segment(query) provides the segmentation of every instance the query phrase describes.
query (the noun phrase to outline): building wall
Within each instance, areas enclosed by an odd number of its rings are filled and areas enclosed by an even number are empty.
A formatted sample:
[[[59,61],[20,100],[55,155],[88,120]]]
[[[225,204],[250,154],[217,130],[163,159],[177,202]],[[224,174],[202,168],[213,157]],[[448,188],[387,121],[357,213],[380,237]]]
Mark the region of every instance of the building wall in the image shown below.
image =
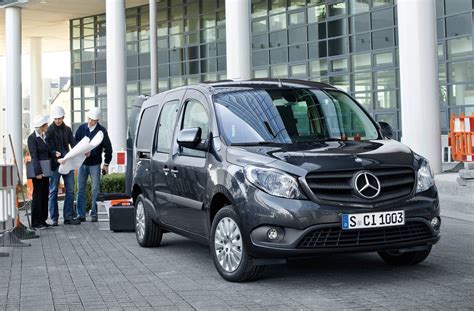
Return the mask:
[[[379,121],[386,121],[393,126],[398,138],[400,123],[400,103],[396,6],[393,0],[252,0],[252,53],[254,77],[294,78],[314,80],[329,83],[349,92]],[[225,15],[224,0],[164,0],[157,3],[159,91],[197,82],[226,79]],[[448,116],[452,113],[471,113],[474,109],[474,97],[473,8],[472,0],[436,0],[438,18],[437,22],[442,130],[446,134],[449,125]],[[71,21],[72,123],[85,122],[85,111],[94,106],[100,106],[106,118],[105,14]],[[149,24],[148,5],[126,10],[127,72],[127,91],[129,108],[137,94],[150,92],[149,50]]]

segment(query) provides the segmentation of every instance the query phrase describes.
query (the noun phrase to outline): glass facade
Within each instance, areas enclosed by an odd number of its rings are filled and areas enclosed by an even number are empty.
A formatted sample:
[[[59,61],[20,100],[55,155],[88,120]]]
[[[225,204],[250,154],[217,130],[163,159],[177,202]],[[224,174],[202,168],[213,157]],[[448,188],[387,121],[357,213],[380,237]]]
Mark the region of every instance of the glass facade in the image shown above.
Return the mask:
[[[252,29],[253,69],[255,77],[295,78],[326,82],[347,91],[359,101],[378,121],[385,121],[391,124],[398,136],[399,104],[399,89],[398,76],[395,8],[393,1],[347,0],[332,1],[310,0],[253,0],[252,5]]]
[[[457,116],[463,112],[469,115],[474,112],[474,64],[473,37],[474,25],[473,20],[474,16],[473,7],[473,3],[469,0],[436,0],[437,26],[440,92],[441,118],[442,131],[446,134],[449,130],[449,116],[454,112]]]
[[[399,137],[400,122],[399,118],[400,102],[396,8],[396,0],[252,0],[251,8],[252,52],[253,74],[254,78],[295,78],[326,82],[347,91],[354,97],[379,121],[387,121],[394,128],[395,136]],[[158,91],[203,81],[226,79],[225,0],[162,0],[157,3],[158,63]],[[437,0],[437,17],[440,93],[443,132],[448,132],[448,114],[474,111],[474,92],[473,13],[472,0]],[[73,123],[84,122],[84,112],[94,105],[106,112],[105,14],[71,20],[72,97]],[[137,95],[150,92],[149,33],[149,14],[147,5],[126,10],[127,74],[127,90],[129,107]]]

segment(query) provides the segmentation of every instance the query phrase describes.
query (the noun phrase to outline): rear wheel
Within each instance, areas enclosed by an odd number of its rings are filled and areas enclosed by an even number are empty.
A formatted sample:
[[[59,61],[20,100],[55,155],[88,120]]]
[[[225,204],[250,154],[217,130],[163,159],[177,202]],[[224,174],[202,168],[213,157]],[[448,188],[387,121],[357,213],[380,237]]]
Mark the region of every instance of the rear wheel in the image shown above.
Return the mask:
[[[379,256],[383,259],[386,264],[397,266],[406,266],[415,265],[425,260],[429,255],[431,251],[431,246],[426,250],[409,252],[405,252],[401,253],[396,251],[392,251],[378,252]]]
[[[211,230],[211,251],[215,266],[222,277],[228,281],[239,282],[250,281],[256,279],[263,270],[265,266],[256,266],[254,258],[248,255],[242,236],[240,221],[232,207],[228,206],[219,210],[214,219]]]
[[[135,206],[135,230],[138,243],[143,247],[148,247],[159,246],[161,242],[162,238],[162,231],[160,227],[152,220],[151,215],[150,207],[146,204],[145,204],[143,195],[139,195],[136,201]]]

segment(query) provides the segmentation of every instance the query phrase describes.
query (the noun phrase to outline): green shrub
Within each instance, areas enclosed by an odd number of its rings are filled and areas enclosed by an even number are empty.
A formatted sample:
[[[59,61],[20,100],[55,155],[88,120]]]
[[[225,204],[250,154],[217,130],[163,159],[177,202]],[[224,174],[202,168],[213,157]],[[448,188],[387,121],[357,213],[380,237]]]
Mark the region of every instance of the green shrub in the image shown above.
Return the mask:
[[[100,182],[100,192],[105,193],[125,193],[125,174],[119,173],[113,173],[101,177]],[[92,200],[91,181],[89,176],[87,181],[86,188],[86,211],[90,210],[92,205]],[[77,194],[77,175],[75,178],[75,197]]]

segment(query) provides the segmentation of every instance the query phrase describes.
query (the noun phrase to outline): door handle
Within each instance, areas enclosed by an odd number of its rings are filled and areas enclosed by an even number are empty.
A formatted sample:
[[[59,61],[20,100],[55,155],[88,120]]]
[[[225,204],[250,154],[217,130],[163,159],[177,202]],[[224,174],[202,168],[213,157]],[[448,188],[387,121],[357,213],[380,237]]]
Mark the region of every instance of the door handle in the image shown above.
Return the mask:
[[[141,159],[150,159],[150,152],[145,152],[141,151],[139,152],[138,153],[138,158]]]
[[[174,169],[171,169],[171,172],[174,177],[176,177],[178,173],[178,170],[176,168],[172,168]]]
[[[169,173],[170,171],[170,170],[166,165],[163,169],[162,169],[166,177]]]

